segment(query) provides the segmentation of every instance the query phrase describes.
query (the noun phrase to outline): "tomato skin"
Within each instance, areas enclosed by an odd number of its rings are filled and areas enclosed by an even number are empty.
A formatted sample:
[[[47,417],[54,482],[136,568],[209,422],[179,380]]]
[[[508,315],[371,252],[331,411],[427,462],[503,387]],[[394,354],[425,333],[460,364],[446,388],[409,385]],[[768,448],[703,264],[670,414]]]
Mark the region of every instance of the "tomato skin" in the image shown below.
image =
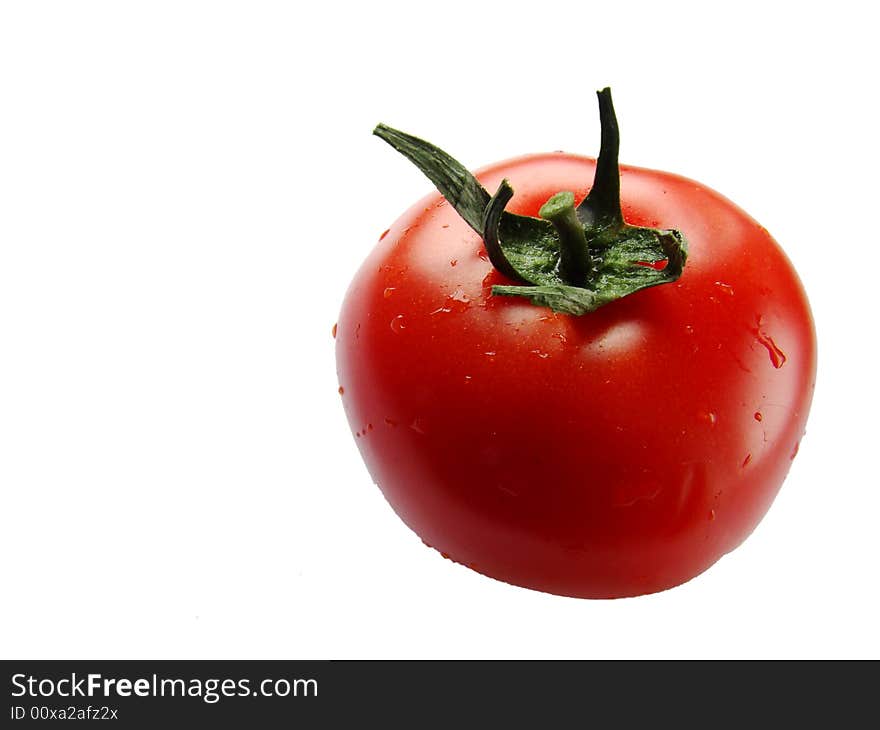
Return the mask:
[[[727,199],[699,184],[673,174],[621,166],[621,202],[627,223],[680,230],[689,242],[689,260],[679,281],[641,291],[580,317],[558,314],[518,298],[491,296],[491,285],[509,282],[489,264],[482,241],[436,192],[408,210],[382,238],[354,278],[343,305],[337,329],[337,368],[347,417],[369,471],[398,515],[427,543],[459,563],[506,582],[557,594],[593,598],[632,596],[666,589],[693,578],[743,541],[767,511],[789,469],[805,426],[815,381],[816,345],[809,305],[796,273],[769,233]],[[561,189],[585,196],[596,167],[592,159],[556,153],[526,156],[487,167],[476,176],[492,192],[506,176],[517,191],[507,210],[534,216],[543,202]]]

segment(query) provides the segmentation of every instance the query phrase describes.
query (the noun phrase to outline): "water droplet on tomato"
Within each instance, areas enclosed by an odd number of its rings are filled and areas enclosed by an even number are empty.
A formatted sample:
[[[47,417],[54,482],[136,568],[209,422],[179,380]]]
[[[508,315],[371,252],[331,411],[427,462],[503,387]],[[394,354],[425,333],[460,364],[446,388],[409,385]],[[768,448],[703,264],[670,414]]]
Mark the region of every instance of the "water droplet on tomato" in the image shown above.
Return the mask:
[[[752,331],[759,343],[767,349],[773,367],[778,369],[782,367],[787,360],[787,356],[783,351],[767,333],[761,328],[761,319],[759,316],[756,327]]]
[[[768,351],[773,367],[778,369],[781,368],[788,358],[783,351],[775,343],[769,335],[761,335],[758,339],[761,344],[765,346]]]
[[[734,296],[734,291],[732,286],[726,283],[720,281],[716,281],[715,284],[721,291],[730,296]]]
[[[479,258],[484,261],[488,262],[489,260],[488,253],[484,250],[480,250],[478,253]]]
[[[712,426],[716,425],[717,417],[714,412],[707,412],[704,416],[705,420]]]
[[[465,293],[463,287],[459,286],[450,294],[446,296],[446,303],[429,313],[432,315],[444,313],[449,313],[453,311],[461,312],[468,308],[471,304],[471,300]]]
[[[497,354],[496,353],[495,351],[486,351],[488,352],[484,352],[483,354],[489,357],[493,357]]]
[[[691,325],[685,325],[685,330],[687,334],[692,335],[694,332],[694,327]]]
[[[534,354],[535,354],[542,359],[546,359],[549,357],[549,353],[544,352],[539,349],[535,349],[530,351]]]
[[[416,418],[410,423],[410,428],[415,432],[421,435],[425,435],[425,431],[420,418]]]
[[[388,287],[384,289],[383,296],[387,299],[391,297],[395,290],[395,287]]]
[[[752,454],[748,453],[742,463],[742,467],[745,468],[750,462],[752,458]]]
[[[710,509],[708,517],[709,521],[714,521],[716,517],[716,513],[714,509]]]
[[[403,315],[398,315],[390,321],[390,326],[391,330],[397,334],[398,334],[405,329],[405,325],[403,321]]]
[[[335,339],[337,335],[337,331],[338,323],[334,323],[331,330],[331,334],[334,339]]]
[[[338,392],[340,396],[344,395],[344,387],[340,385],[338,389]]]
[[[396,427],[398,425],[396,421],[393,419],[388,417],[384,417],[384,422],[388,425],[392,427]]]
[[[763,421],[763,416],[761,412],[760,413],[759,411],[754,413],[754,419],[759,422]]]
[[[373,424],[369,423],[367,427],[367,430],[372,431],[373,429]]]
[[[387,235],[390,231],[390,229],[386,229],[381,235],[379,239],[379,241],[383,240]]]
[[[473,378],[472,377],[471,375],[466,375],[465,374],[464,379],[465,384],[469,384],[471,383]]]

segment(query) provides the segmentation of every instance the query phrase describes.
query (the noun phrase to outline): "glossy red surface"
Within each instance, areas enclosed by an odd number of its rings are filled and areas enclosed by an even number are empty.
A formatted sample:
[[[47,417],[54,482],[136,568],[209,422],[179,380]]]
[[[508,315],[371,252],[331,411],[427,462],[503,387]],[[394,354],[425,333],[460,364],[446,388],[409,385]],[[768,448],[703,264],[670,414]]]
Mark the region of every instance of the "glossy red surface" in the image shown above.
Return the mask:
[[[490,266],[481,240],[437,193],[412,206],[386,233],[360,269],[347,293],[338,323],[337,360],[343,403],[357,444],[373,478],[399,516],[427,543],[456,561],[494,578],[539,590],[581,597],[622,597],[658,591],[689,580],[742,542],[765,514],[786,475],[803,434],[815,379],[815,337],[808,303],[792,266],[765,229],[725,198],[699,184],[672,174],[621,166],[623,213],[629,223],[682,230],[689,243],[689,261],[679,282],[642,291],[581,317],[565,316],[514,298],[491,297],[491,285],[506,281]],[[507,209],[532,216],[553,193],[571,189],[579,200],[586,193],[596,164],[590,159],[557,153],[519,158],[487,168],[477,175],[490,192],[507,176],[517,193]]]

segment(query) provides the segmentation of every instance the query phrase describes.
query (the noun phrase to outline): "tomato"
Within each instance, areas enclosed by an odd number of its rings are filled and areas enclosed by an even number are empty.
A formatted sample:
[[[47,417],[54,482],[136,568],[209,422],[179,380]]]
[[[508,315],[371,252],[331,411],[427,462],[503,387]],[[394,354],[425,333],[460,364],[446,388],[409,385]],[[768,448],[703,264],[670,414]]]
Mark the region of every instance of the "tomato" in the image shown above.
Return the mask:
[[[765,514],[785,478],[804,432],[815,380],[816,344],[808,301],[791,263],[767,231],[734,204],[709,188],[678,175],[621,165],[621,209],[628,224],[681,230],[689,245],[688,261],[678,281],[638,291],[578,317],[520,299],[493,295],[491,286],[513,283],[491,265],[482,239],[438,192],[419,201],[385,232],[354,278],[339,315],[336,345],[340,394],[359,450],[372,476],[397,514],[423,541],[458,563],[508,583],[563,595],[593,598],[633,596],[667,589],[695,577],[741,543]],[[586,196],[597,165],[591,158],[557,153],[523,156],[486,167],[475,176],[490,191],[508,178],[516,192],[508,207],[511,212],[534,217],[546,200],[562,189]]]

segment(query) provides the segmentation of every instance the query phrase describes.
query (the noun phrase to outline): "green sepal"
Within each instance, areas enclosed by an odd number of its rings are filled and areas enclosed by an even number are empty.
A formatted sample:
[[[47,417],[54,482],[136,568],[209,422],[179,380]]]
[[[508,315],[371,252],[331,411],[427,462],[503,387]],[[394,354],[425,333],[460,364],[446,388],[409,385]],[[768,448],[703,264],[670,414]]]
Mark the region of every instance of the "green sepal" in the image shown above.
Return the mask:
[[[549,307],[555,311],[576,315],[581,315],[595,310],[604,305],[645,288],[673,282],[680,277],[686,258],[686,244],[680,233],[674,230],[665,231],[627,226],[626,244],[617,243],[607,248],[597,263],[597,272],[588,287],[578,287],[560,283],[531,286],[517,286],[495,285],[492,290],[494,295],[527,297],[534,305]],[[665,260],[666,264],[661,270],[647,264],[656,264]],[[658,249],[664,253],[658,256]]]
[[[493,295],[524,297],[539,306],[579,316],[639,290],[678,280],[687,259],[687,243],[679,231],[637,227],[626,224],[620,211],[618,158],[619,134],[609,88],[598,92],[602,130],[601,146],[593,186],[587,197],[575,208],[571,194],[558,194],[541,211],[552,220],[512,214],[504,210],[514,192],[506,179],[492,197],[463,165],[434,145],[380,123],[373,132],[409,159],[427,176],[468,225],[483,237],[492,266],[518,285],[495,285]]]

